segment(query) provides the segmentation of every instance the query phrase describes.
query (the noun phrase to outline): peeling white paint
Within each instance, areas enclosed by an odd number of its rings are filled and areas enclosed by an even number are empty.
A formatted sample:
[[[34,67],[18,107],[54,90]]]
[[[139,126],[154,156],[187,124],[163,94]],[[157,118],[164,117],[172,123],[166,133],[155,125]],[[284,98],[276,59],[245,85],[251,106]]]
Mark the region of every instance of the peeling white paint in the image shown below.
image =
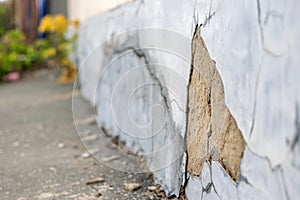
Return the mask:
[[[223,0],[214,1],[190,0],[183,2],[178,0],[136,1],[109,12],[92,18],[82,25],[79,39],[78,58],[81,63],[85,60],[84,67],[79,75],[83,95],[98,109],[99,123],[113,135],[118,135],[132,151],[140,153],[149,153],[148,162],[150,169],[164,167],[176,157],[180,159],[165,168],[154,172],[156,179],[165,189],[167,193],[178,195],[182,180],[183,172],[180,153],[184,147],[186,91],[189,73],[189,64],[185,59],[191,61],[191,44],[182,39],[183,43],[172,42],[177,36],[135,31],[122,35],[116,43],[110,46],[110,37],[134,29],[148,27],[175,31],[191,39],[196,25],[201,25],[201,34],[223,80],[226,104],[236,121],[246,141],[247,145],[241,165],[241,177],[236,186],[217,163],[205,164],[200,178],[192,177],[187,184],[186,193],[189,199],[297,199],[300,195],[300,144],[299,134],[300,92],[300,66],[300,28],[299,17],[300,1],[245,1]],[[129,107],[132,118],[126,118],[127,113],[118,113],[121,120],[117,120],[126,132],[150,137],[156,129],[160,127],[162,121],[167,123],[161,134],[149,140],[136,140],[121,132],[115,124],[113,114],[109,109],[111,92],[115,83],[127,72],[137,66],[146,64],[144,58],[132,52],[115,62],[104,80],[106,84],[102,85],[101,95],[94,99],[93,93],[97,90],[97,79],[103,71],[107,63],[120,54],[118,52],[127,48],[154,47],[167,48],[184,56],[183,60],[173,54],[154,51],[142,51],[149,61],[160,63],[149,68],[143,67],[135,72],[139,75],[123,79],[122,87],[117,88],[116,92],[126,98],[127,92],[141,84],[154,82],[172,89],[167,91],[154,87],[138,94],[130,106],[120,98],[115,99],[116,110]],[[149,122],[151,112],[158,121],[147,128],[139,129],[132,125],[131,121],[142,126]],[[151,154],[169,141],[175,142],[161,153]],[[204,191],[210,184],[210,172],[213,181],[209,192]],[[163,101],[164,95],[169,106],[169,113],[163,112],[168,109]],[[108,55],[103,47],[96,48],[104,42],[107,47]],[[182,78],[175,78],[171,73],[180,74]],[[161,107],[148,108],[157,103]],[[175,140],[171,141],[173,136],[177,136]],[[163,37],[165,42],[161,42]]]

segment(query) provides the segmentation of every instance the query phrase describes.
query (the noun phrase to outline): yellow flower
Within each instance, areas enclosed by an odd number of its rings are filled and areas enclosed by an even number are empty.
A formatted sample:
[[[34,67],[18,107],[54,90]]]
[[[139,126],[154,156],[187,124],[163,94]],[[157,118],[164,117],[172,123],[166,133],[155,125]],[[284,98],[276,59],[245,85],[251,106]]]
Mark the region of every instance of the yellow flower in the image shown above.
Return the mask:
[[[62,52],[68,49],[68,44],[66,43],[62,43],[58,45],[58,50]]]
[[[53,17],[50,15],[45,15],[47,16],[43,17],[39,26],[38,31],[41,33],[47,32],[51,32],[55,31],[55,26]]]
[[[44,58],[48,58],[52,57],[56,55],[56,50],[54,48],[50,48],[46,50],[42,53],[42,57]]]
[[[67,58],[64,58],[62,61],[62,65],[65,66],[72,66],[73,65],[71,61]]]
[[[75,20],[74,19],[73,24],[76,29],[78,29],[78,28],[80,24],[79,20]]]
[[[55,30],[58,34],[62,34],[67,30],[68,26],[68,21],[63,15],[59,14],[60,15],[56,15],[54,18],[55,26]]]

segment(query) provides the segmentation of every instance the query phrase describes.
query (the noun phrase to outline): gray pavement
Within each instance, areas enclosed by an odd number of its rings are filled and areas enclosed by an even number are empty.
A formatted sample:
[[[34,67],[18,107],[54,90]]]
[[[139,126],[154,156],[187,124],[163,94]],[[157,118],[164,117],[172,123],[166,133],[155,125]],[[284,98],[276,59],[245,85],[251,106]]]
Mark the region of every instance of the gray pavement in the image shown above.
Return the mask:
[[[0,83],[0,199],[18,200],[47,199],[162,199],[161,192],[149,190],[148,186],[155,186],[149,173],[132,173],[122,172],[108,167],[90,156],[79,139],[73,120],[72,111],[72,84],[60,84],[56,82],[57,71],[44,69],[25,74],[20,81],[13,83]],[[106,139],[91,116],[92,108],[77,92],[75,96],[76,105],[80,106],[78,116],[78,128],[87,148],[94,153],[96,158],[106,160],[113,168],[131,169],[131,171],[142,170],[144,165],[137,157],[121,151]],[[135,191],[126,190],[124,183],[141,183],[141,188]],[[97,178],[102,180],[97,183],[86,185],[86,181]]]

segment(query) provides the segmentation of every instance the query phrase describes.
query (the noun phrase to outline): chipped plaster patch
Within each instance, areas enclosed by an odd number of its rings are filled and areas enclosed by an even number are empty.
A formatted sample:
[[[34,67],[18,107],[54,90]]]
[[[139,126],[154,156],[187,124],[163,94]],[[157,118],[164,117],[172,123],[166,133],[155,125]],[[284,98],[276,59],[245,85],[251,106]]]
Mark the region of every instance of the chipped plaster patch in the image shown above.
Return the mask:
[[[216,68],[215,62],[211,59],[203,39],[199,35],[199,28],[197,28],[192,41],[193,54],[192,63],[188,93],[187,140],[187,152],[188,156],[187,171],[195,176],[199,176],[202,169],[203,164],[205,160],[213,160],[218,161],[225,169],[227,173],[231,176],[233,180],[237,180],[240,172],[240,164],[245,147],[245,142],[239,129],[233,117],[225,104],[224,97],[224,89],[222,80]]]

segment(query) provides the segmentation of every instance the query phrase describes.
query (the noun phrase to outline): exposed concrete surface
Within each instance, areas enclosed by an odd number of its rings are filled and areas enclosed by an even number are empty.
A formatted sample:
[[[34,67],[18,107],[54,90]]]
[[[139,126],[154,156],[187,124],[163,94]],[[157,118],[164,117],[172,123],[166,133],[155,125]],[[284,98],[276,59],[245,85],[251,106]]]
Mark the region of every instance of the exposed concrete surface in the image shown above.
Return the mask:
[[[72,110],[72,85],[62,85],[54,82],[55,71],[42,70],[28,74],[20,81],[8,84],[0,83],[0,156],[0,199],[6,200],[18,199],[22,200],[43,199],[126,199],[159,199],[156,193],[147,191],[147,187],[154,184],[151,178],[146,174],[127,173],[112,169],[88,156],[78,137],[73,121]],[[80,112],[78,116],[82,119],[78,124],[78,128],[82,131],[81,136],[90,151],[93,149],[97,158],[116,156],[117,157],[109,162],[115,166],[127,166],[137,171],[143,167],[136,157],[121,152],[107,141],[94,121],[89,120],[93,111],[90,105],[76,92],[74,99],[80,107]],[[126,191],[124,183],[140,183],[142,188],[133,192]],[[85,181],[99,177],[103,178],[105,182],[86,186]]]
[[[202,38],[200,38],[200,29],[196,28],[192,43],[192,57],[190,81],[189,85],[188,104],[187,133],[187,169],[188,172],[194,175],[199,176],[202,170],[202,166],[205,160],[213,160],[218,161],[223,165],[227,172],[234,180],[239,180],[240,164],[245,147],[245,142],[241,133],[228,109],[225,104],[223,84],[220,76],[216,68],[215,63],[210,57],[204,42]]]

